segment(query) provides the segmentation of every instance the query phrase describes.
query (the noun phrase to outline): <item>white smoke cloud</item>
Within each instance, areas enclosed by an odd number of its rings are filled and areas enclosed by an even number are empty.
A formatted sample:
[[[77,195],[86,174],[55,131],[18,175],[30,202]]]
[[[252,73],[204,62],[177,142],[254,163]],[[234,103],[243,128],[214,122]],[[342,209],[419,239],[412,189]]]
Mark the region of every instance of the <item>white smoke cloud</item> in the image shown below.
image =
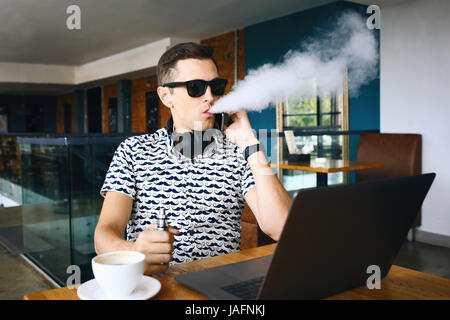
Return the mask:
[[[245,78],[234,85],[230,93],[217,101],[211,109],[212,113],[226,112],[231,113],[239,110],[260,111],[288,98],[310,97],[316,94],[312,82],[314,81],[318,96],[324,97],[330,93],[340,91],[343,83],[343,73],[346,67],[350,69],[348,85],[350,95],[357,95],[360,87],[377,77],[378,45],[374,35],[374,31],[367,28],[365,21],[361,15],[351,10],[341,15],[337,20],[336,25],[332,32],[321,36],[320,41],[314,40],[305,41],[301,49],[297,51],[290,51],[286,53],[282,62],[278,64],[266,64],[254,70],[250,70]]]

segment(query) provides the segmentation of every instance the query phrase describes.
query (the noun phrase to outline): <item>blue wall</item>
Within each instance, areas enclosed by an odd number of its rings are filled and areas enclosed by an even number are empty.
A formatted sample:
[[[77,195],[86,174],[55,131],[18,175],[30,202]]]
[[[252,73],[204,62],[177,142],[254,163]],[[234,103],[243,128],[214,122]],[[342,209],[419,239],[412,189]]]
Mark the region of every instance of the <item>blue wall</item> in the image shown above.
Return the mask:
[[[281,61],[284,54],[291,50],[297,50],[301,48],[301,42],[321,33],[317,30],[323,30],[324,33],[328,32],[339,14],[348,9],[353,9],[365,17],[370,17],[366,13],[367,6],[348,2],[339,1],[332,3],[250,26],[244,28],[245,42],[245,57],[246,75],[249,70],[257,68],[266,63],[276,63]],[[357,97],[349,96],[349,130],[380,130],[380,89],[379,77],[361,88]],[[276,129],[276,114],[275,105],[260,112],[248,112],[249,118],[254,129]],[[350,147],[350,159],[355,159],[358,136],[351,136]],[[379,32],[375,30],[377,40],[379,40]]]

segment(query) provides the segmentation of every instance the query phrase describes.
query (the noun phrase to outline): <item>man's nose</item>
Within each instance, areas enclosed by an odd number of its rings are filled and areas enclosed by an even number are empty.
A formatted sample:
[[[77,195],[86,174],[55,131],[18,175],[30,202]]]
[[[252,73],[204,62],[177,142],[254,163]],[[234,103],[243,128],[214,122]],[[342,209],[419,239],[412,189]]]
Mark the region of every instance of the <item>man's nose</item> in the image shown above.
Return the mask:
[[[205,93],[203,97],[205,101],[213,101],[215,98],[216,97],[212,94],[211,87],[208,85],[206,89]]]

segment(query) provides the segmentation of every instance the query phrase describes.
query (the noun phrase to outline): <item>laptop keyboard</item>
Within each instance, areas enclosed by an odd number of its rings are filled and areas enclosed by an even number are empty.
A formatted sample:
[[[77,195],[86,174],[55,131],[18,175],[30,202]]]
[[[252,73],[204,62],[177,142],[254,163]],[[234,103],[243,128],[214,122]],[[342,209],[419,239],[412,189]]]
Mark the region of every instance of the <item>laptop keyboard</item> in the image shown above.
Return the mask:
[[[259,290],[264,280],[264,276],[254,278],[234,284],[222,287],[221,289],[230,293],[242,299],[247,300],[254,300],[258,297]]]

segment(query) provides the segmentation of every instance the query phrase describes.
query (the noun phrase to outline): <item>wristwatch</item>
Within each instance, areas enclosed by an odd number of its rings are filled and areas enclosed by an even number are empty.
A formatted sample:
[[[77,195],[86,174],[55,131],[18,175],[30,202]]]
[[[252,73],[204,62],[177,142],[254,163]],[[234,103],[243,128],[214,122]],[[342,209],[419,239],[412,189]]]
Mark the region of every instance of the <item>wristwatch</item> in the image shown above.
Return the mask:
[[[254,144],[246,147],[243,153],[245,159],[247,162],[248,157],[252,155],[254,153],[258,151],[263,150],[262,146],[260,142],[256,143],[258,144]]]

